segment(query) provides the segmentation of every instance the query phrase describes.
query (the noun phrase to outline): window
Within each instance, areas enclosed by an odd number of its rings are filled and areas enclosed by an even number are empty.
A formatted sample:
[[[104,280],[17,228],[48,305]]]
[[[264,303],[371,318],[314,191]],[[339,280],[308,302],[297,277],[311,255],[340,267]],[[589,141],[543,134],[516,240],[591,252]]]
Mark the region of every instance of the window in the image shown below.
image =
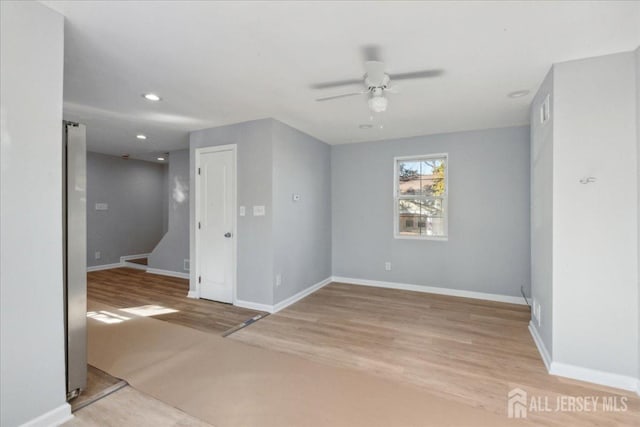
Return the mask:
[[[430,155],[395,158],[394,189],[394,237],[399,238],[409,238],[443,240],[447,240],[447,199],[448,195],[447,180],[447,154]]]

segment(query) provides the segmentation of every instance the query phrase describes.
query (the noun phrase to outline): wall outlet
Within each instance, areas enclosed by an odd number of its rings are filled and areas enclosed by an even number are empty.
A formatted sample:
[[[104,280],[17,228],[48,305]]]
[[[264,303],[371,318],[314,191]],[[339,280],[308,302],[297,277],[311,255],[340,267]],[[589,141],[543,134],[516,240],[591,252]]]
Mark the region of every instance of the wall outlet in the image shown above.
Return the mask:
[[[101,253],[100,251],[96,251],[94,255],[95,259],[96,260],[102,259],[101,258]]]
[[[539,303],[536,299],[533,299],[532,302],[532,307],[531,305],[533,320],[534,318],[535,322],[538,326],[539,327],[541,323],[541,307]]]
[[[541,306],[538,302],[537,307],[536,317],[538,326],[539,328],[541,325]]]
[[[96,203],[95,206],[95,210],[98,211],[107,211],[108,209],[108,204],[106,203]]]
[[[275,280],[275,286],[277,287],[281,286],[282,282],[282,276],[281,274],[277,274]]]
[[[292,200],[295,202],[297,202],[301,200],[301,198],[300,194],[295,194],[295,192],[292,196]]]
[[[391,262],[385,262],[385,271],[391,271],[392,267],[391,269]]]
[[[253,206],[253,215],[256,216],[265,216],[265,206]]]
[[[540,109],[540,123],[544,123],[548,121],[550,117],[551,112],[550,111],[550,95],[548,94],[545,98],[544,102],[541,104]]]
[[[190,259],[184,259],[184,265],[183,267],[185,271],[189,271],[190,269]]]

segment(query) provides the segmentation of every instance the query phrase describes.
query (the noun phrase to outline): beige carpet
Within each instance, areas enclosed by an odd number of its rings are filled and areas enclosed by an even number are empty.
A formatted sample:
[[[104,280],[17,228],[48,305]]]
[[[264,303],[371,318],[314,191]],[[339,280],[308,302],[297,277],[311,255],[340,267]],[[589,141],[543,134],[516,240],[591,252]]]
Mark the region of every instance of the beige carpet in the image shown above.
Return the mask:
[[[113,308],[92,304],[91,310],[103,310],[111,314],[102,314],[102,321],[90,317],[88,324],[88,356],[90,364],[126,381],[136,389],[218,427],[245,426],[349,426],[493,426],[514,425],[514,421],[477,408],[446,400],[413,386],[397,383],[351,370],[327,366],[282,353],[262,349],[177,325],[145,317],[139,317]]]

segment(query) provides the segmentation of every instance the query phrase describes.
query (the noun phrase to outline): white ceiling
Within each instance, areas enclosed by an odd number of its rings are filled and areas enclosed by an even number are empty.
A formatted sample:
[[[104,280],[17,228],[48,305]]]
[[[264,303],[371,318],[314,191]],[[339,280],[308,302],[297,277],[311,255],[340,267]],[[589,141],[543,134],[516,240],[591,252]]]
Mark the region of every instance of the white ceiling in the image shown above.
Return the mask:
[[[640,2],[315,2],[244,2],[48,1],[44,2],[67,17],[65,52],[65,117],[87,124],[89,150],[113,154],[131,153],[135,158],[153,157],[153,153],[188,147],[188,131],[271,116],[331,144],[526,124],[530,100],[552,63],[630,50],[640,45]],[[358,125],[371,120],[365,96],[318,103],[314,99],[360,88],[312,89],[311,85],[327,81],[357,78],[363,74],[363,46],[377,45],[390,74],[428,69],[444,69],[441,77],[400,82],[400,94],[390,95],[388,111],[374,116],[374,129],[360,129]],[[164,100],[153,104],[140,97],[144,92],[157,92]],[[531,95],[517,99],[507,98],[508,92],[530,89]],[[144,143],[135,139],[136,132],[150,136]]]

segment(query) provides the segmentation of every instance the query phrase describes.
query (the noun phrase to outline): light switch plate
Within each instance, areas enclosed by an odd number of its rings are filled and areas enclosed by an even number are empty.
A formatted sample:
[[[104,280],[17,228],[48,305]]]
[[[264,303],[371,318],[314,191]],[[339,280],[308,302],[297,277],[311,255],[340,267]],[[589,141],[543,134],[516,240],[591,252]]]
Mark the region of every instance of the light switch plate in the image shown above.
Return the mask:
[[[246,214],[246,210],[245,206],[240,206],[239,209],[239,216],[243,216],[243,218]]]
[[[301,198],[300,194],[293,194],[292,196],[292,200],[295,202],[300,201],[301,199]]]
[[[253,206],[253,215],[256,216],[265,216],[265,206],[261,205],[257,206]]]

